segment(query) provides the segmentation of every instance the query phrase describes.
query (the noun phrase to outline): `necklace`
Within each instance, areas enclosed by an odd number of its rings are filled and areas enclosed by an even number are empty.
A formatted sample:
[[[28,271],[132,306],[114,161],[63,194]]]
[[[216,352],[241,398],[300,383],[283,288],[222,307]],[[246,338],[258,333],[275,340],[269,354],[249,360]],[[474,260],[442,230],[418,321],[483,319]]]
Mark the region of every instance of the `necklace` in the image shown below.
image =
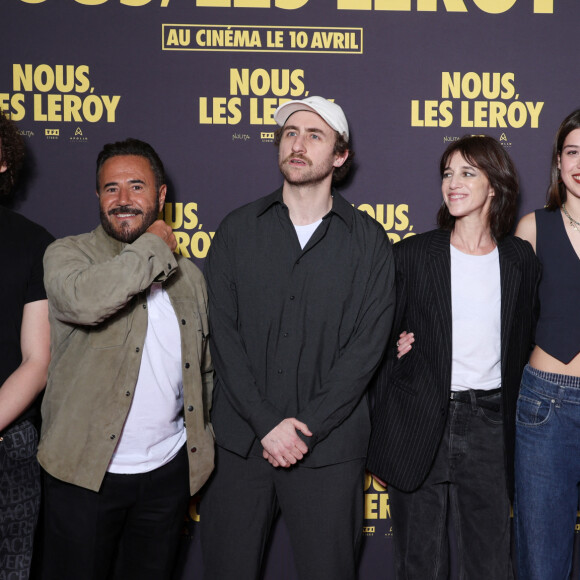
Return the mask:
[[[571,216],[567,210],[565,206],[565,203],[562,204],[562,209],[565,215],[569,220],[570,222],[570,226],[576,231],[580,231],[579,226],[580,228],[580,222],[577,221],[573,218]]]

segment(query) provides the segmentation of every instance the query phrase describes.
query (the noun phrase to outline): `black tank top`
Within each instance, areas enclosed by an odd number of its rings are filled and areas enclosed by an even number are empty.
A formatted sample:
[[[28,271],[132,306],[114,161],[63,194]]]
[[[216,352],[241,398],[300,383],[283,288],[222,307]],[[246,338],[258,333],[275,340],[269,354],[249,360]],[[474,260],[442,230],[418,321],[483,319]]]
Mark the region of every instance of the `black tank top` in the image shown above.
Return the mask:
[[[536,344],[549,354],[563,363],[568,364],[580,351],[580,260],[569,240],[560,211],[550,211],[542,209],[535,211],[536,225],[536,253],[543,266],[542,277],[539,288],[540,314],[536,332]],[[573,232],[580,236],[580,232]]]

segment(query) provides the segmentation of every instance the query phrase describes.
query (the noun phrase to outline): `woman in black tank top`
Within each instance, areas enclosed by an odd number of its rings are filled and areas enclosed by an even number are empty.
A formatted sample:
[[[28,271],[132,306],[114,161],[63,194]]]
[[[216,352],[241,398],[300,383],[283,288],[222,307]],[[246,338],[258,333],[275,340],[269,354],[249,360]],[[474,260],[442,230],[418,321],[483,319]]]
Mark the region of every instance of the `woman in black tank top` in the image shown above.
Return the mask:
[[[580,310],[578,303],[580,296],[580,110],[576,110],[564,120],[558,131],[554,143],[551,168],[551,180],[546,207],[525,216],[519,223],[516,234],[530,242],[542,264],[543,271],[539,289],[540,313],[536,336],[536,345],[523,375],[516,416],[515,493],[515,525],[518,577],[525,580],[568,580],[572,567],[572,558],[580,479]]]

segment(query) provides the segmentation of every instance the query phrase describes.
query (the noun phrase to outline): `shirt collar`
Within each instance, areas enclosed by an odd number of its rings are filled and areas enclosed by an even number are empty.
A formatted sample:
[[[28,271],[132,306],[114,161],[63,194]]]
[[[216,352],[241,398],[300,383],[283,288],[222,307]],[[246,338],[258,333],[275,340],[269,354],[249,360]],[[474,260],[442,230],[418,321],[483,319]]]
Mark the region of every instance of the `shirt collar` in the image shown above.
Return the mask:
[[[113,255],[118,255],[126,247],[127,243],[118,240],[107,234],[101,224],[96,228],[95,233],[97,237],[99,245],[107,248],[109,252]]]
[[[352,229],[353,213],[353,208],[335,189],[332,190],[333,202],[331,210],[322,218],[324,219],[333,214],[335,214],[343,220],[350,231]],[[282,194],[282,188],[280,188],[264,198],[258,203],[256,215],[258,217],[277,204],[284,205]]]

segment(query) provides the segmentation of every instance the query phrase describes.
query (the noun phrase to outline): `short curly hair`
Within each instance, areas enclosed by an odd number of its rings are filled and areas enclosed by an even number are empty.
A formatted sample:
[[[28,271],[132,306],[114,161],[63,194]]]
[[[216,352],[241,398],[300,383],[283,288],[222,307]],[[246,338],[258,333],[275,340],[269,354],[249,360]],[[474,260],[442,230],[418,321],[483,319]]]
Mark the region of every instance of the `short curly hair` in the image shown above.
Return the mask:
[[[0,167],[6,166],[6,170],[0,173],[0,195],[6,195],[11,192],[16,182],[24,157],[24,142],[15,123],[8,118],[4,112],[0,109]]]
[[[126,140],[106,144],[98,155],[96,173],[96,189],[98,192],[100,186],[99,181],[101,168],[108,159],[118,156],[135,156],[142,157],[148,160],[155,177],[155,183],[156,189],[158,192],[162,185],[166,183],[166,178],[163,163],[152,146],[145,142],[134,138],[127,138]]]

